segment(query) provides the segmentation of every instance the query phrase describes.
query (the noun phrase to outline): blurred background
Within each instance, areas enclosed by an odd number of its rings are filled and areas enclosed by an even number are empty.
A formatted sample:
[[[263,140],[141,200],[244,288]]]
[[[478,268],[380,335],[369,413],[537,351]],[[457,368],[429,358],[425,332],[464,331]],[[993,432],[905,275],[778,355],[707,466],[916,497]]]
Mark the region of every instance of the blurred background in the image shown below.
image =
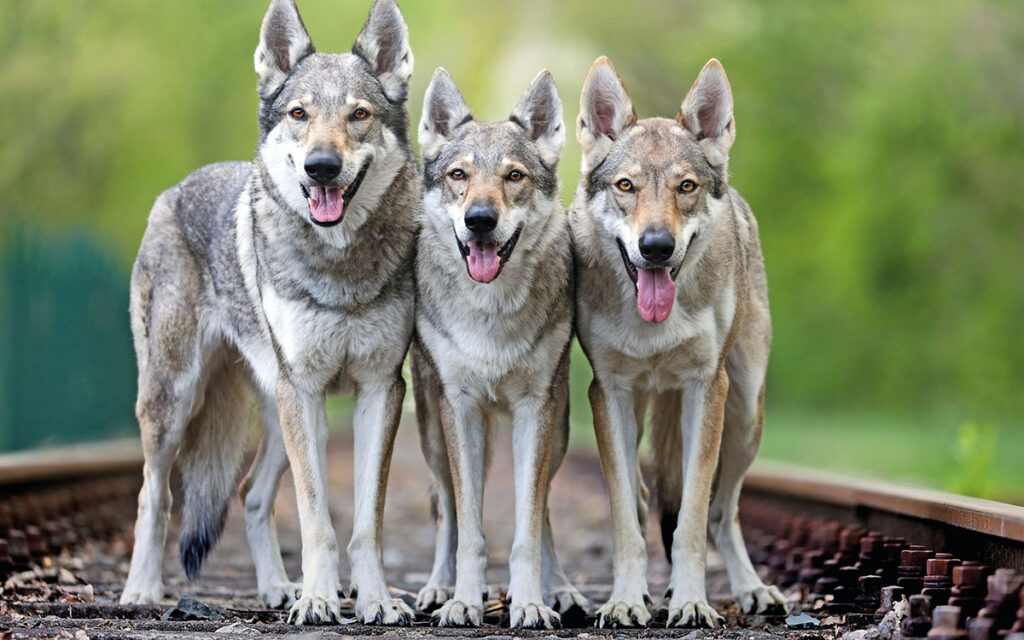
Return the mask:
[[[570,131],[576,118],[581,83],[594,57],[608,54],[623,78],[640,116],[672,116],[703,63],[712,56],[722,60],[733,86],[738,135],[731,157],[731,180],[759,215],[775,329],[763,457],[1024,503],[1024,72],[1024,13],[1019,2],[811,2],[546,0],[495,1],[403,0],[417,66],[409,104],[416,125],[423,92],[434,66],[449,68],[478,119],[504,118],[538,69],[550,67],[559,83]],[[128,323],[128,274],[155,195],[206,162],[252,158],[257,138],[254,50],[265,5],[261,0],[142,2],[127,0],[36,0],[0,3],[0,322],[0,452],[134,435],[135,366]],[[348,51],[367,13],[370,0],[299,0],[305,23],[319,51]],[[586,390],[591,374],[578,349],[573,364],[573,447],[594,446]],[[567,204],[578,174],[579,147],[570,136],[560,171]],[[332,427],[346,428],[346,402],[332,403]]]

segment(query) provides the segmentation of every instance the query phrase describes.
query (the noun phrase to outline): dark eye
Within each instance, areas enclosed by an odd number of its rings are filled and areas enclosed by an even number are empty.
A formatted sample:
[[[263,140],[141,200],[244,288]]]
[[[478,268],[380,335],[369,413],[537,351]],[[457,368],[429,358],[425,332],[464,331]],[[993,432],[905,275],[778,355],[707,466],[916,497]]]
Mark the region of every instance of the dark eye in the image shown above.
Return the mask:
[[[626,179],[621,179],[616,183],[616,187],[623,192],[630,192],[634,191],[634,185],[630,180]]]
[[[697,189],[698,185],[692,180],[687,179],[683,180],[679,187],[679,191],[683,193],[692,193]]]
[[[464,171],[460,169],[452,169],[448,174],[449,177],[454,180],[464,180],[466,176]]]
[[[367,118],[370,114],[367,110],[362,108],[358,108],[353,112],[352,117],[355,120],[363,120]]]
[[[302,120],[306,119],[307,115],[304,109],[297,107],[290,110],[289,114],[293,119],[298,120]]]
[[[513,170],[508,174],[507,179],[511,181],[516,182],[521,181],[525,176],[523,173],[517,170]]]

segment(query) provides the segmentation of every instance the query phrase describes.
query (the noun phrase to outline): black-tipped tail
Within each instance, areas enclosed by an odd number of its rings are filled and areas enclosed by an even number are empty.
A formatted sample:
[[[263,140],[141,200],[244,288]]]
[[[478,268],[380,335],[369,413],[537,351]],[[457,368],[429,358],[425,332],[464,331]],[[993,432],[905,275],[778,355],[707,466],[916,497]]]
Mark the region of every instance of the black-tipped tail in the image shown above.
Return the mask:
[[[209,513],[196,519],[188,529],[183,528],[179,543],[180,559],[182,566],[189,581],[195,581],[206,558],[215,545],[223,530],[229,506],[225,505],[218,514]]]

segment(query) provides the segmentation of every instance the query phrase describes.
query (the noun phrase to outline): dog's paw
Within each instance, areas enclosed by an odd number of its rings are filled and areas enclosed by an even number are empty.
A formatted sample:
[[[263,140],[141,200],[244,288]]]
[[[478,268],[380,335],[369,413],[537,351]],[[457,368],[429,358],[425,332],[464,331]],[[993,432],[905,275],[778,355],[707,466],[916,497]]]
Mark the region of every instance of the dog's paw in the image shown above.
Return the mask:
[[[571,611],[577,611],[584,616],[589,613],[589,601],[575,588],[570,586],[563,589],[558,590],[549,595],[552,602],[552,608],[557,612],[563,615]]]
[[[410,626],[415,618],[415,613],[403,600],[395,598],[385,597],[380,599],[368,599],[364,601],[357,598],[356,609],[356,618],[365,624],[371,624],[391,626]]]
[[[670,605],[666,626],[671,627],[704,628],[716,628],[724,625],[725,619],[719,614],[705,601],[689,601]]]
[[[603,628],[638,627],[647,627],[650,621],[651,615],[642,597],[634,602],[621,601],[610,601],[598,609],[597,614],[598,627]]]
[[[447,587],[433,586],[428,584],[419,591],[416,601],[416,608],[420,611],[427,613],[431,613],[445,604],[452,596],[452,588]]]
[[[561,616],[552,609],[540,603],[532,603],[520,604],[513,602],[510,611],[510,628],[531,629],[553,629],[561,627]]]
[[[302,597],[297,600],[290,609],[287,620],[288,624],[303,625],[319,625],[339,623],[342,617],[340,610],[340,601],[336,596],[332,598],[310,597]]]
[[[459,600],[451,599],[432,614],[438,626],[445,627],[457,627],[480,626],[483,615],[483,607],[479,604],[469,604]]]
[[[163,591],[162,586],[144,588],[126,587],[120,598],[120,604],[125,605],[133,604],[144,605],[159,604],[163,598]]]
[[[278,583],[261,590],[258,597],[258,602],[261,607],[272,609],[282,609],[291,607],[301,597],[301,587],[299,584],[290,582]]]
[[[785,597],[777,587],[761,585],[749,591],[737,595],[736,600],[742,612],[748,614],[786,614],[787,606]]]

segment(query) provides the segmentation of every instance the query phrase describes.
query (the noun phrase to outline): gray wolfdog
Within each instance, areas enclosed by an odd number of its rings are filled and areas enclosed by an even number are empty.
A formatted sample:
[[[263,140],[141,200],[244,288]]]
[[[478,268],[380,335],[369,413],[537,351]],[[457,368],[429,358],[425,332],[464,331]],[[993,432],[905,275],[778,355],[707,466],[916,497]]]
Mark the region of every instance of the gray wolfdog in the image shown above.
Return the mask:
[[[426,93],[419,139],[424,162],[426,195],[416,263],[417,289],[416,332],[413,349],[414,390],[422,447],[435,481],[433,500],[438,530],[433,572],[416,601],[421,610],[432,610],[440,626],[480,625],[483,613],[486,555],[482,526],[483,488],[491,437],[499,410],[511,413],[515,467],[515,527],[510,559],[510,622],[513,627],[555,627],[560,621],[559,611],[588,605],[557,564],[547,512],[547,493],[550,481],[564,457],[568,436],[568,363],[572,326],[571,246],[567,217],[560,201],[556,169],[565,138],[560,101],[551,75],[544,70],[533,81],[507,121],[485,123],[475,121],[448,72],[438,68]]]
[[[742,480],[760,445],[763,422],[764,387],[771,333],[766,280],[755,218],[746,202],[727,182],[728,153],[736,135],[731,90],[722,66],[714,59],[707,64],[685,98],[675,119],[655,118],[637,120],[630,99],[609,61],[601,57],[593,65],[583,87],[577,134],[583,153],[581,176],[570,215],[577,265],[577,333],[595,373],[589,392],[601,461],[610,497],[614,526],[614,584],[610,600],[599,609],[599,623],[618,627],[648,624],[645,538],[648,492],[638,468],[637,450],[648,401],[651,407],[657,489],[663,539],[672,564],[668,625],[717,626],[723,619],[707,603],[705,577],[708,527],[725,563],[734,595],[743,611],[760,611],[785,605],[781,592],[762,583],[748,557],[737,519],[737,504]]]
[[[254,162],[216,164],[198,170],[156,199],[131,277],[131,318],[139,369],[137,412],[145,456],[144,485],[140,495],[131,568],[121,600],[125,603],[155,602],[162,598],[161,566],[170,504],[168,477],[176,458],[182,475],[184,499],[180,551],[185,573],[193,579],[223,526],[244,452],[244,424],[251,390],[260,400],[264,435],[257,457],[241,489],[261,600],[271,606],[292,605],[289,619],[296,623],[326,623],[340,618],[337,541],[327,508],[325,393],[355,387],[355,515],[349,551],[357,616],[362,622],[409,623],[413,611],[388,593],[382,568],[380,530],[386,480],[405,387],[400,370],[413,330],[414,285],[411,270],[422,187],[408,137],[407,89],[413,63],[404,20],[393,0],[376,0],[350,54],[316,54],[293,0],[273,0],[264,20],[254,60],[258,77],[260,142]],[[301,529],[303,580],[300,593],[283,568],[271,512],[281,476],[289,463],[293,471]]]

